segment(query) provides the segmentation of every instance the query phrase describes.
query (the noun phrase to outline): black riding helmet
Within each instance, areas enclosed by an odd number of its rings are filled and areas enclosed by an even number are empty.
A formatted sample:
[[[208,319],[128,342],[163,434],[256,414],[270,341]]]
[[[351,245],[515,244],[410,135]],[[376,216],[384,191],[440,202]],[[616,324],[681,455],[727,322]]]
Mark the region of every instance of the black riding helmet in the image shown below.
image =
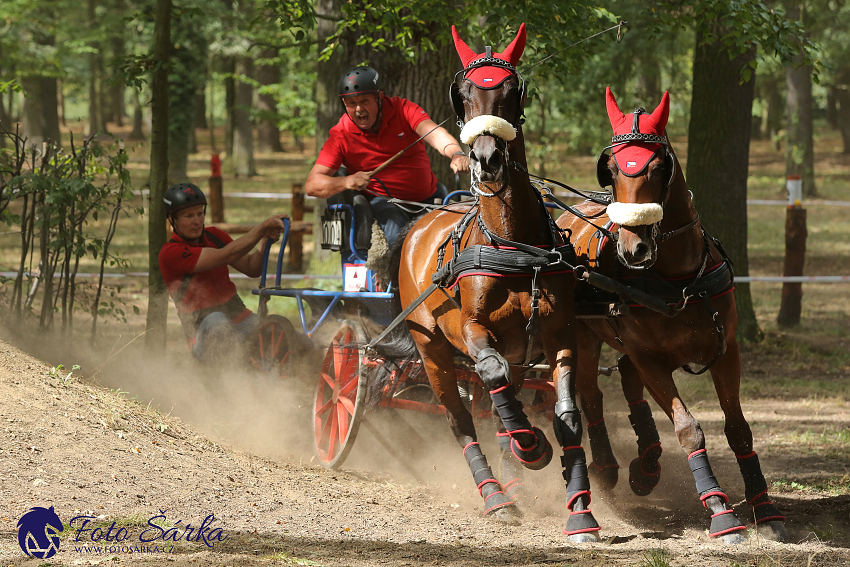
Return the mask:
[[[179,183],[168,188],[164,195],[163,200],[165,207],[166,216],[170,217],[177,212],[188,207],[199,205],[207,205],[207,201],[203,193],[198,186],[191,183]]]
[[[352,69],[345,73],[340,80],[338,87],[338,96],[343,97],[360,94],[375,93],[383,90],[383,84],[377,71],[371,67],[361,66]]]

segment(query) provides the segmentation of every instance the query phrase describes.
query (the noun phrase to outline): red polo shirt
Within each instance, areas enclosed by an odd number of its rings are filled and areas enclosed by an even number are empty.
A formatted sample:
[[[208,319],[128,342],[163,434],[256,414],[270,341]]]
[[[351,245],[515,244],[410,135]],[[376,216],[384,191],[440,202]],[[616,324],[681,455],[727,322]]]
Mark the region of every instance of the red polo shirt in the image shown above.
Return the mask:
[[[227,303],[237,292],[236,287],[230,279],[228,266],[224,265],[211,270],[195,273],[191,279],[180,304],[175,305],[179,313],[187,313],[218,306]],[[174,298],[186,275],[192,274],[203,247],[217,248],[205,233],[200,245],[187,243],[179,235],[174,234],[171,241],[167,242],[160,251],[158,258],[161,272],[170,295]],[[211,233],[225,245],[232,242],[232,238],[225,232],[215,227],[207,227],[204,231]]]
[[[371,171],[408,146],[419,137],[415,130],[418,125],[429,117],[423,109],[414,103],[402,98],[384,96],[383,101],[381,126],[377,134],[360,130],[345,113],[340,120],[331,130],[316,162],[336,171],[343,164],[351,174],[361,171]],[[385,184],[391,197],[415,201],[421,201],[431,196],[436,190],[436,178],[433,174],[424,144],[421,140],[376,176]],[[388,194],[374,178],[368,187],[371,192],[381,195]]]

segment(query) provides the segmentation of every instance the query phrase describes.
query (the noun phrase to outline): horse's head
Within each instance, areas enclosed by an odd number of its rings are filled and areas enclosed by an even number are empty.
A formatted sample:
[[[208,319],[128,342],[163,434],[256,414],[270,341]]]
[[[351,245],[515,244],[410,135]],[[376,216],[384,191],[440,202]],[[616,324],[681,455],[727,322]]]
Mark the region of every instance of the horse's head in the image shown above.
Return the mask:
[[[516,37],[502,53],[493,53],[489,45],[483,54],[475,54],[459,36],[456,27],[452,28],[456,49],[465,68],[457,74],[451,86],[450,99],[463,126],[460,140],[471,147],[469,156],[474,179],[486,183],[506,183],[508,176],[508,143],[516,139],[525,101],[525,84],[515,67],[524,49],[526,38],[525,24],[522,24]],[[461,85],[457,81],[457,75],[462,75]]]
[[[669,114],[669,95],[665,92],[659,105],[650,115],[642,107],[627,115],[621,112],[609,87],[606,92],[608,114],[614,132],[610,156],[603,151],[597,162],[597,177],[601,187],[613,186],[612,202],[608,207],[608,215],[611,221],[620,226],[617,248],[618,258],[626,267],[641,269],[651,267],[657,258],[657,247],[655,239],[663,214],[665,201],[675,174],[675,158],[670,150],[665,130]]]

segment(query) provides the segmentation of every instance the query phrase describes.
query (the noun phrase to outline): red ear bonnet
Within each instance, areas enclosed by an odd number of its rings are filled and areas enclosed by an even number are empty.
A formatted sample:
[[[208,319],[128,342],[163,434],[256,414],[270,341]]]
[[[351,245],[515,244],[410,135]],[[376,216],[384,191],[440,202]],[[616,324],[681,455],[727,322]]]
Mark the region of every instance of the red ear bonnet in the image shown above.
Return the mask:
[[[624,175],[633,176],[641,173],[657,151],[661,148],[661,143],[629,142],[612,147],[612,151],[619,169]],[[665,131],[669,115],[669,93],[665,92],[657,108],[651,114],[643,113],[638,114],[638,125],[637,132],[665,136]],[[610,89],[606,87],[606,103],[609,119],[615,136],[632,133],[634,125],[634,114],[623,115]]]
[[[487,65],[470,71],[464,76],[480,87],[488,89],[498,86],[507,78],[514,74],[508,69],[493,65]],[[526,42],[526,28],[524,22],[520,27],[517,35],[504,51],[500,53],[493,53],[493,57],[509,62],[512,66],[516,66],[524,50]],[[485,53],[477,54],[461,39],[455,26],[452,26],[452,30],[455,46],[464,68],[474,61],[484,57]]]

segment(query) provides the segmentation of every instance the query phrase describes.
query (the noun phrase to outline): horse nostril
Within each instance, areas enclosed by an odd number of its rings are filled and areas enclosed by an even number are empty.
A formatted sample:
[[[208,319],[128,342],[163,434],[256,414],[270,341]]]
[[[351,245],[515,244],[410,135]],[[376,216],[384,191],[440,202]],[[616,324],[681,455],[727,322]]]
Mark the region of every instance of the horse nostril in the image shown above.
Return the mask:
[[[501,156],[498,151],[492,153],[487,159],[486,164],[487,168],[491,171],[497,171],[501,164]]]
[[[468,157],[470,161],[476,162],[479,160],[478,159],[474,151],[475,150],[470,150],[469,156]]]
[[[649,246],[645,243],[641,242],[636,245],[634,249],[634,253],[635,257],[639,258],[643,258],[647,256],[649,252]]]

